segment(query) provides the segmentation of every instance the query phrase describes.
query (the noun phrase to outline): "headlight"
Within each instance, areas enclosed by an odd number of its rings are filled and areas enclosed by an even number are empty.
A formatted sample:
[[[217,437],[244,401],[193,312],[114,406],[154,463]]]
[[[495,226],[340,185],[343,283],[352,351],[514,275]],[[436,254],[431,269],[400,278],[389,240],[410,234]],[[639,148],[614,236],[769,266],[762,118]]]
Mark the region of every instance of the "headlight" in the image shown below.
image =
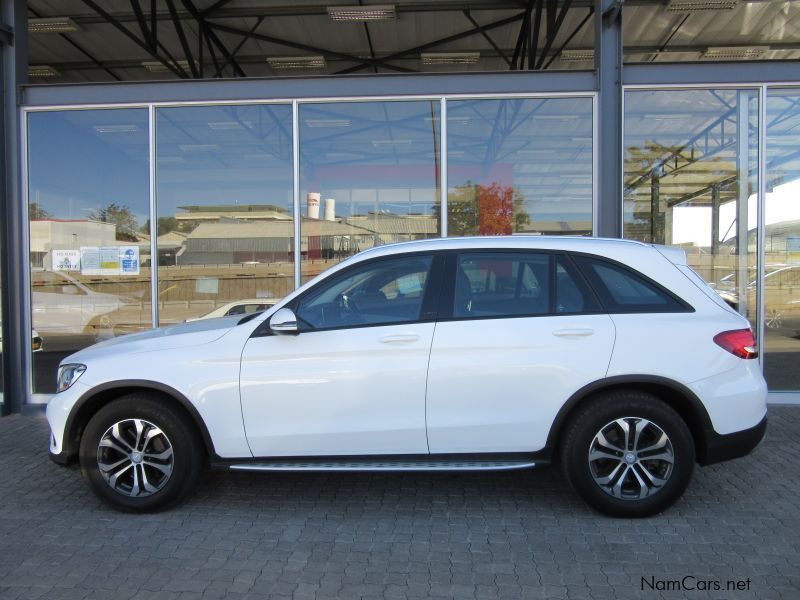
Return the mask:
[[[82,364],[66,364],[59,367],[57,379],[57,393],[59,393],[69,389],[86,370],[86,366]]]

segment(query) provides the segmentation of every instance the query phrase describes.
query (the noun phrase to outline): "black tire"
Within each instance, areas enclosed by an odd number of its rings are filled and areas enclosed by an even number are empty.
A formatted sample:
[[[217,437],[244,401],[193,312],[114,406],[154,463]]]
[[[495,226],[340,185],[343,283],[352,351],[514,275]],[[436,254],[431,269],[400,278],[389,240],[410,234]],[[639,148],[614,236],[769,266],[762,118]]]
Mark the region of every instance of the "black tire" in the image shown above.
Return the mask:
[[[197,483],[205,460],[203,445],[193,424],[159,395],[142,392],[130,394],[115,400],[104,406],[90,419],[81,437],[79,459],[82,472],[95,494],[115,508],[126,511],[145,512],[164,509],[180,501]],[[98,464],[102,460],[104,465],[115,464],[118,459],[121,466],[109,471],[110,478],[119,473],[112,486],[103,474]],[[135,441],[137,420],[143,428],[138,449],[145,450],[134,457],[130,443]],[[109,432],[115,424],[121,424],[116,431],[117,437]],[[100,444],[104,438],[115,447]],[[129,444],[125,452],[121,451],[125,443]],[[148,435],[153,435],[144,447]],[[144,479],[150,489],[144,489]],[[166,454],[166,458],[155,457]],[[138,479],[133,479],[134,471]]]
[[[618,390],[599,394],[589,399],[569,420],[561,438],[560,450],[561,466],[567,480],[579,496],[590,506],[600,512],[610,516],[638,518],[654,515],[670,507],[683,493],[689,484],[696,460],[694,442],[687,425],[674,409],[652,394],[634,390]],[[627,437],[640,439],[641,457],[630,445],[621,452],[604,452],[607,448],[625,446],[624,428],[615,421],[630,418],[622,423],[632,435]],[[664,442],[659,431],[667,436],[666,451],[646,449]],[[601,430],[610,446],[605,445],[598,436]],[[635,435],[637,425],[643,427],[640,437]],[[616,459],[601,458],[606,454],[620,457]],[[647,456],[663,457],[648,461]],[[620,473],[623,482],[617,487]],[[652,484],[663,479],[664,484]],[[648,478],[647,470],[654,479]],[[608,484],[603,487],[598,481]],[[612,477],[617,467],[617,475]]]

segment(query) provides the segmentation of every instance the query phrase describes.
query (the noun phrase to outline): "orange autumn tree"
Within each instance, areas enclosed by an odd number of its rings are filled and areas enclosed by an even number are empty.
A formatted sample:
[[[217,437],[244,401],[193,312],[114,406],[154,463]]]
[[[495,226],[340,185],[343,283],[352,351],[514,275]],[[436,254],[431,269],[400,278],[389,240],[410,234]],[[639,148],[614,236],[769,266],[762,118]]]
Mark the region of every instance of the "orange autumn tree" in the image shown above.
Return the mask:
[[[495,182],[487,186],[478,186],[479,212],[479,235],[509,235],[513,233],[513,187],[503,187]]]
[[[448,233],[453,236],[476,235],[508,235],[530,223],[530,218],[524,209],[524,199],[521,193],[510,186],[504,186],[496,182],[486,185],[476,184],[468,180],[465,184],[455,187],[448,195]],[[437,204],[433,209],[438,218],[440,208]]]

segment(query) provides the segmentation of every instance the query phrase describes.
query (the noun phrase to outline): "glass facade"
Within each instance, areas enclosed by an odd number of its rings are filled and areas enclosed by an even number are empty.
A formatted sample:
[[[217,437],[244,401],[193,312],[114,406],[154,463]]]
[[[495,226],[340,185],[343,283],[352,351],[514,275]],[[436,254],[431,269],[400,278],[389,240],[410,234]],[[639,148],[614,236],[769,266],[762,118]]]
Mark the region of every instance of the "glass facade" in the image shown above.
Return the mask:
[[[301,272],[303,281],[312,278],[333,264],[357,252],[377,245],[440,236],[440,143],[439,100],[377,101],[303,104],[299,108],[299,120],[301,224]]]
[[[593,127],[592,98],[580,98],[459,100],[448,102],[448,235],[508,235],[512,234],[587,235],[592,234],[592,177],[593,166],[592,135]]]
[[[35,334],[41,337],[42,347],[33,355],[33,393],[51,393],[55,391],[55,373],[60,359],[81,348],[107,338],[152,327],[150,307],[150,251],[146,225],[149,218],[148,157],[148,111],[144,108],[129,109],[75,110],[37,112],[28,116],[28,180],[32,321]]]
[[[759,90],[739,89],[630,90],[625,93],[624,137],[624,237],[655,243],[679,246],[686,251],[689,265],[756,327],[758,323],[756,291],[758,238]]]
[[[59,359],[94,341],[158,325],[262,309],[337,262],[374,245],[446,235],[591,235],[595,228],[597,157],[595,98],[589,92],[573,95],[356,99],[142,106],[134,108],[31,110],[26,113],[31,282],[34,334],[41,337],[43,349],[34,352],[34,392],[52,393]],[[623,237],[685,248],[690,265],[757,328],[761,321],[765,374],[772,390],[800,390],[800,226],[795,182],[800,181],[800,89],[755,87],[684,88],[626,89],[624,100]],[[156,312],[150,300],[153,288],[157,289]]]
[[[156,185],[158,268],[158,310],[160,325],[169,324],[205,316],[234,301],[251,300],[255,303],[284,296],[294,288],[293,254],[292,105],[207,106],[185,106],[156,109]]]
[[[766,190],[764,206],[765,262],[763,289],[765,317],[764,356],[765,376],[772,390],[800,391],[800,89],[770,89],[767,96],[766,111]]]

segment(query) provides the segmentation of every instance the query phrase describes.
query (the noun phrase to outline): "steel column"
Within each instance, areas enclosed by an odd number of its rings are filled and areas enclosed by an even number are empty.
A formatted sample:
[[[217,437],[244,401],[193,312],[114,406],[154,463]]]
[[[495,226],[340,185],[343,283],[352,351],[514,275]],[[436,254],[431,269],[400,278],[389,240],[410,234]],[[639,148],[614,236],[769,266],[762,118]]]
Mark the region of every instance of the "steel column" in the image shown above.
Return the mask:
[[[441,153],[440,166],[441,171],[440,180],[440,233],[441,237],[447,237],[448,233],[448,161],[447,118],[447,99],[443,97],[440,101],[440,155]]]
[[[301,280],[302,276],[301,267],[301,252],[302,248],[301,239],[301,223],[302,217],[301,212],[300,189],[300,163],[299,140],[299,105],[297,100],[293,100],[292,105],[292,145],[293,167],[293,205],[294,219],[293,226],[294,238],[293,242],[294,258],[294,278],[295,288],[299,288],[302,284]]]
[[[768,167],[766,159],[766,147],[768,131],[767,114],[768,89],[765,84],[759,87],[758,118],[758,187],[757,216],[757,296],[757,342],[759,350],[759,360],[763,371],[765,359],[765,349],[766,298],[764,291],[766,264],[765,248],[766,242],[766,200],[768,173]]]
[[[622,87],[622,53],[621,4],[615,0],[597,0],[595,14],[595,50],[598,79],[599,156],[598,189],[599,198],[597,219],[598,229],[594,234],[609,237],[620,237],[622,233],[622,190],[623,186],[622,109],[623,94]]]
[[[18,413],[29,400],[31,391],[31,319],[29,289],[27,217],[27,203],[22,203],[20,158],[23,154],[20,147],[21,133],[17,95],[17,85],[24,83],[27,73],[27,27],[26,4],[25,0],[2,0],[2,23],[14,31],[13,45],[1,44],[2,60],[0,71],[3,105],[0,122],[0,187],[2,194],[0,201],[0,231],[2,270],[2,315],[3,341],[2,364],[4,380],[2,414]]]
[[[716,262],[716,258],[719,253],[720,246],[719,242],[720,224],[720,186],[717,184],[713,184],[711,190],[711,244],[712,264]],[[711,278],[716,282],[716,274],[714,273]]]
[[[737,188],[736,211],[737,288],[738,296],[738,309],[741,314],[746,317],[748,313],[749,255],[748,257],[749,185],[750,162],[749,157],[749,126],[750,114],[748,102],[748,91],[739,91],[736,96],[737,100],[737,116],[736,127],[737,151]]]

